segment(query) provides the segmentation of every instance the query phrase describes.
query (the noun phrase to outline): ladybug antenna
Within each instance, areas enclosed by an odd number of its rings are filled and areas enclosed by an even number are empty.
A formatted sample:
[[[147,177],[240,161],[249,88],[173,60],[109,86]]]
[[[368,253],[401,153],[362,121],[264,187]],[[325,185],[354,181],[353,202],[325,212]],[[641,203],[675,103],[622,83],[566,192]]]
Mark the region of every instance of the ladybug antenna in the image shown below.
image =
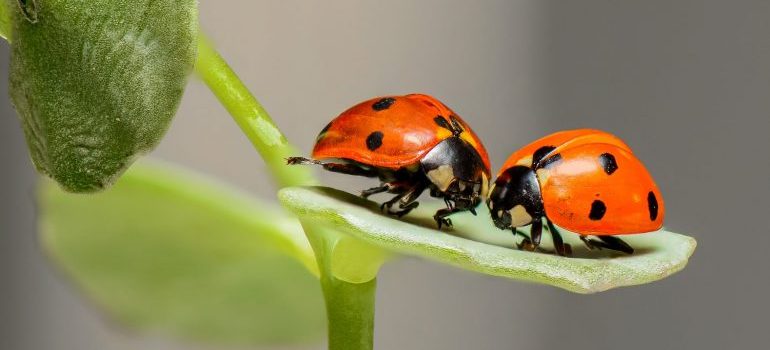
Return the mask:
[[[450,130],[453,134],[453,136],[459,136],[464,130],[464,129],[457,119],[456,119],[454,115],[450,115]]]

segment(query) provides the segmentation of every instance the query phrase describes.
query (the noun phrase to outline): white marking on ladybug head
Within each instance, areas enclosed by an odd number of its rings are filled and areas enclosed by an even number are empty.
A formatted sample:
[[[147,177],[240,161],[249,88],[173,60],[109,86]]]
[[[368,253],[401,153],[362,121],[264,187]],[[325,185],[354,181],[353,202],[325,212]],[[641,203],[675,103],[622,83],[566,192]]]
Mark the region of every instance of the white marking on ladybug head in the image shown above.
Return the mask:
[[[442,191],[446,191],[453,182],[454,182],[455,178],[452,167],[451,165],[442,165],[437,168],[429,171],[426,174],[429,179],[433,183]]]
[[[531,223],[533,219],[531,215],[527,212],[526,208],[522,205],[515,205],[509,212],[511,216],[511,226],[516,227],[523,226]]]

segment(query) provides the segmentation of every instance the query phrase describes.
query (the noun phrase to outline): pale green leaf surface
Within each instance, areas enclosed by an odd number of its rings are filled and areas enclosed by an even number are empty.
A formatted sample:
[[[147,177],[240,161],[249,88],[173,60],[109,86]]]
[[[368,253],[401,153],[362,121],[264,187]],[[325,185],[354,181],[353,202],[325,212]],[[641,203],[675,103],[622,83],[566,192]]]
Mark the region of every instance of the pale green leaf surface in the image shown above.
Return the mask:
[[[11,0],[0,0],[0,38],[3,38],[9,41],[11,33],[11,19],[10,13],[12,4]]]
[[[438,208],[439,201],[425,202],[418,209],[399,220],[380,214],[378,204],[338,190],[320,187],[292,187],[282,189],[279,194],[282,204],[305,220],[310,220],[334,228],[354,237],[389,250],[423,257],[486,274],[551,285],[579,293],[593,293],[617,287],[647,283],[664,278],[684,268],[696,245],[695,239],[666,231],[622,237],[637,250],[632,256],[604,251],[588,251],[573,233],[562,231],[565,241],[573,246],[574,256],[569,258],[542,253],[535,253],[513,249],[514,239],[510,231],[502,231],[493,226],[487,210],[483,205],[478,208],[478,216],[465,213],[453,215],[454,228],[450,231],[437,231],[431,214]],[[545,232],[542,247],[551,250],[549,234]]]
[[[198,22],[196,0],[125,0],[103,1],[71,0],[28,0],[21,6],[15,1],[11,8],[13,33],[10,73],[10,94],[21,121],[32,158],[39,171],[52,177],[65,189],[76,192],[96,191],[108,187],[133,161],[135,157],[153,148],[164,134],[176,111],[195,60]]]
[[[313,254],[297,221],[278,208],[259,203],[224,187],[171,168],[136,164],[108,191],[91,195],[73,194],[62,191],[49,180],[41,184],[40,195],[42,244],[53,260],[99,306],[113,319],[132,328],[156,334],[168,334],[199,340],[229,343],[282,343],[314,340],[322,335],[324,328],[324,308]]]

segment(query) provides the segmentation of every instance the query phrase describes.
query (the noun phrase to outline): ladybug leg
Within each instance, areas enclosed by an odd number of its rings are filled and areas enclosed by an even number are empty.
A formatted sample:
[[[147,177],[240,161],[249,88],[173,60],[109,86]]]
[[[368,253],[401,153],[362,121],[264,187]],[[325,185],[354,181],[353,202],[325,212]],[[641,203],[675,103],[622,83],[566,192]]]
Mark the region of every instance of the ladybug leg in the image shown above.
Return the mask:
[[[404,206],[400,206],[401,210],[392,214],[396,215],[397,217],[401,217],[407,214],[411,211],[419,206],[419,202],[415,201],[412,201],[412,202]]]
[[[400,211],[395,212],[391,213],[399,217],[403,216],[407,214],[412,210],[418,207],[420,202],[415,201],[422,193],[425,189],[425,186],[421,184],[417,184],[417,185],[408,191],[399,201],[399,205]]]
[[[588,236],[584,235],[580,235],[580,240],[591,250],[598,249],[602,249],[602,242],[596,240],[590,239],[588,239]]]
[[[551,221],[546,219],[547,227],[552,237],[553,243],[555,248],[558,255],[563,256],[571,256],[571,247],[569,244],[565,244],[562,237],[560,233],[556,228]]]
[[[454,209],[454,205],[450,199],[446,197],[443,198],[445,204],[447,207],[447,208],[451,210]]]
[[[386,183],[387,184],[383,184],[380,186],[371,188],[364,190],[361,191],[361,197],[366,198],[374,194],[383,193],[381,192],[386,192],[391,189],[391,185]]]
[[[439,230],[442,226],[453,227],[452,220],[446,217],[455,213],[466,211],[476,215],[475,207],[478,202],[473,197],[465,196],[461,194],[446,194],[444,193],[431,191],[431,195],[435,197],[442,197],[447,207],[439,210],[435,213],[434,218],[438,225]]]
[[[391,214],[391,207],[396,204],[399,200],[406,195],[406,192],[402,193],[400,193],[395,196],[391,199],[385,202],[380,205],[380,210],[389,214]]]
[[[614,250],[630,254],[634,252],[633,248],[625,242],[619,238],[612,236],[597,236],[600,240],[590,239],[585,235],[581,235],[580,238],[586,245],[590,249],[607,249]]]
[[[605,244],[605,248],[623,252],[629,254],[633,254],[634,250],[629,244],[619,238],[615,236],[596,236]]]
[[[382,204],[380,208],[387,213],[399,217],[404,216],[412,210],[418,207],[419,204],[416,200],[426,188],[424,184],[417,184],[403,192],[398,194],[390,200]],[[390,209],[397,203],[400,210],[396,211]],[[389,185],[390,188],[393,188]]]
[[[520,250],[533,251],[537,250],[539,252],[551,254],[555,253],[553,252],[534,245],[529,235],[521,231],[515,229],[512,229],[514,236],[519,235],[523,236],[522,242],[516,243],[516,247]],[[571,249],[568,253],[571,254]]]
[[[533,248],[537,248],[540,244],[542,235],[543,224],[541,219],[538,218],[533,220],[531,224],[530,235],[531,240]]]
[[[447,217],[455,213],[466,211],[470,211],[469,208],[465,207],[458,208],[455,204],[453,199],[444,197],[444,201],[448,208],[439,209],[434,215],[434,219],[437,223],[439,230],[443,226],[450,228],[453,226],[452,220]]]
[[[531,225],[530,234],[528,237],[525,233],[514,230],[514,235],[520,234],[525,238],[519,243],[517,243],[517,248],[521,250],[533,251],[538,250],[543,251],[539,247],[542,235],[543,224],[541,220],[535,218]]]
[[[444,226],[450,229],[453,225],[451,219],[446,217],[456,212],[461,211],[454,208],[444,208],[437,211],[434,215],[434,220],[436,221],[439,230]]]
[[[522,241],[518,243],[516,243],[517,248],[520,250],[534,251],[535,250],[535,246],[533,245],[531,240],[529,236],[525,233],[521,231],[519,231],[514,228],[515,229],[512,229],[514,233],[514,236],[519,235],[523,237]]]

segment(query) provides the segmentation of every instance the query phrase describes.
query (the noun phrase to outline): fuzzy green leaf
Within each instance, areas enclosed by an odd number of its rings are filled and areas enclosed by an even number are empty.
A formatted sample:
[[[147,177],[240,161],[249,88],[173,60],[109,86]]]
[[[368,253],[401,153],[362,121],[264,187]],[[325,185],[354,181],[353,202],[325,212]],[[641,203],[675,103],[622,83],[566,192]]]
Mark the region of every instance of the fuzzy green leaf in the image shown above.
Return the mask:
[[[338,190],[320,187],[293,187],[280,190],[279,196],[284,206],[301,217],[339,230],[349,235],[385,249],[423,257],[486,274],[551,285],[579,293],[593,293],[617,287],[647,283],[664,278],[684,268],[696,245],[695,239],[667,231],[623,237],[637,250],[635,254],[627,256],[606,251],[588,251],[574,234],[563,231],[564,240],[573,247],[574,257],[570,258],[513,249],[514,239],[510,231],[502,231],[493,226],[487,210],[483,205],[478,208],[478,216],[463,213],[452,216],[454,227],[450,232],[436,230],[432,215],[437,208],[437,201],[426,203],[413,212],[399,220],[380,214],[378,204]],[[551,250],[549,236],[546,232],[542,248]]]
[[[194,63],[197,44],[197,0],[126,0],[104,1],[69,0],[29,0],[13,4],[12,13],[13,31],[10,86],[12,100],[20,117],[32,158],[39,171],[52,177],[66,190],[77,192],[97,191],[110,185],[132,162],[135,157],[153,148],[162,137],[176,111]]]
[[[94,195],[73,194],[65,192],[49,181],[43,182],[40,193],[42,244],[49,255],[77,285],[114,319],[129,327],[152,333],[159,333],[212,342],[235,343],[272,343],[303,342],[318,339],[324,332],[324,308],[313,253],[296,219],[287,215],[283,210],[247,199],[233,191],[170,168],[136,164],[110,190]]]

